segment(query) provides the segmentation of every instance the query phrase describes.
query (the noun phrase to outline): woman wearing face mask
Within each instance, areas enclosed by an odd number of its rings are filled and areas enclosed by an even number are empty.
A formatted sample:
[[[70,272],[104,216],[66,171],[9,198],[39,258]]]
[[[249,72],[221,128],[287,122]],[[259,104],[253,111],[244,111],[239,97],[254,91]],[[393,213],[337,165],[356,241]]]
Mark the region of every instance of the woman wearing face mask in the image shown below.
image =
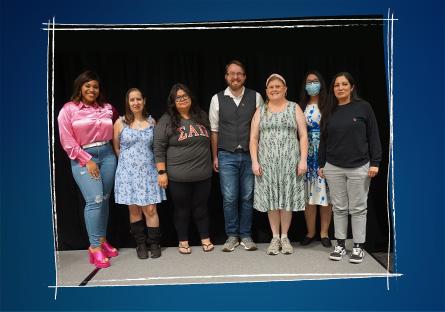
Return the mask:
[[[116,165],[116,158],[110,142],[113,136],[113,122],[119,117],[113,106],[105,101],[99,76],[95,72],[85,71],[77,77],[74,82],[73,93],[71,97],[71,101],[65,104],[58,115],[58,122],[61,145],[71,160],[71,167],[73,176],[85,200],[84,217],[90,245],[88,250],[90,263],[99,268],[106,268],[110,266],[109,258],[117,256],[119,252],[106,241],[106,233],[109,207],[108,203],[114,181]]]
[[[342,71],[334,77],[330,86],[326,111],[321,118],[321,137],[319,151],[319,177],[325,177],[329,186],[330,196],[333,206],[333,215],[337,244],[329,259],[339,261],[346,254],[345,241],[347,237],[348,219],[350,213],[353,241],[354,245],[349,261],[353,263],[362,263],[364,255],[363,246],[366,240],[367,200],[368,192],[371,179],[377,175],[382,155],[377,122],[371,105],[358,97],[355,82],[351,74]]]
[[[281,75],[273,74],[266,80],[267,103],[257,109],[252,120],[250,138],[250,151],[252,162],[252,170],[255,176],[254,195],[254,208],[261,212],[267,212],[273,237],[267,251],[268,255],[277,255],[280,251],[284,254],[293,254],[293,248],[287,235],[292,218],[292,211],[303,211],[305,207],[303,177],[307,169],[307,154],[308,146],[306,125],[303,112],[297,104],[286,99],[287,88],[285,79]]]
[[[318,151],[320,139],[320,121],[322,114],[326,107],[326,88],[325,83],[321,75],[316,71],[309,71],[305,76],[301,90],[300,105],[305,115],[308,132],[309,149],[308,150],[308,170],[305,177],[305,193],[306,199],[305,218],[308,231],[305,238],[301,241],[301,245],[308,245],[315,239],[316,233],[316,223],[317,205],[320,205],[320,234],[321,242],[324,247],[331,247],[332,245],[328,235],[332,212],[327,189],[326,180],[318,176]]]
[[[130,230],[137,244],[136,251],[138,259],[147,259],[150,253],[151,258],[161,257],[159,218],[157,213],[156,204],[166,199],[165,191],[157,185],[157,175],[153,151],[153,137],[155,120],[148,115],[146,100],[141,91],[135,87],[127,91],[125,99],[125,115],[117,120],[114,126],[114,137],[113,141],[116,154],[119,158],[116,172],[115,187],[115,202],[121,204],[128,205],[130,221]]]

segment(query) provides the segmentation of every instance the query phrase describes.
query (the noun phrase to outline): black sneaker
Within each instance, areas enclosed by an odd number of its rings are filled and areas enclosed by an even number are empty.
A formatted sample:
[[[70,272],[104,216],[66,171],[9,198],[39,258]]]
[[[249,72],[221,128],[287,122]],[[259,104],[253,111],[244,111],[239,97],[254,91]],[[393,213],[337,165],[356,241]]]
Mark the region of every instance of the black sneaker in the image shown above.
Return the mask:
[[[338,261],[342,259],[342,256],[346,254],[346,250],[345,247],[338,245],[336,245],[334,251],[330,253],[330,259],[333,260]]]
[[[354,247],[352,251],[352,253],[349,260],[352,263],[360,263],[363,261],[364,255],[365,254],[363,249],[359,247]]]

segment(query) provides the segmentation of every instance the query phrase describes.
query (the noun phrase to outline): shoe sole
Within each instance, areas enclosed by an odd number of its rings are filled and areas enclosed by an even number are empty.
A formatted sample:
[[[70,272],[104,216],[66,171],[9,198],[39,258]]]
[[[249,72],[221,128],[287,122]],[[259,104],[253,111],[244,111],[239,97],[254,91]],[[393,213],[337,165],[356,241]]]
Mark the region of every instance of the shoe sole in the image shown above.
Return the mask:
[[[279,250],[278,252],[267,252],[268,255],[278,255],[279,254]]]
[[[362,263],[363,260],[356,260],[350,259],[349,262],[352,263],[359,264],[357,263]]]
[[[331,254],[329,258],[332,260],[336,261],[340,261],[345,254],[346,256],[346,252],[344,253],[340,256],[332,256]]]
[[[295,251],[285,251],[281,250],[281,253],[284,254],[288,255],[293,253]]]
[[[234,245],[234,247],[230,249],[231,248],[226,248],[226,247],[221,250],[224,252],[230,252],[234,251],[234,250],[238,245],[239,247],[239,241],[238,243]]]
[[[362,263],[364,257],[364,255],[362,259],[351,259],[350,257],[349,262],[359,264],[357,263]]]
[[[257,250],[257,248],[258,247],[254,246],[250,248],[249,248],[242,242],[241,241],[240,245],[243,246],[245,250],[252,251]]]

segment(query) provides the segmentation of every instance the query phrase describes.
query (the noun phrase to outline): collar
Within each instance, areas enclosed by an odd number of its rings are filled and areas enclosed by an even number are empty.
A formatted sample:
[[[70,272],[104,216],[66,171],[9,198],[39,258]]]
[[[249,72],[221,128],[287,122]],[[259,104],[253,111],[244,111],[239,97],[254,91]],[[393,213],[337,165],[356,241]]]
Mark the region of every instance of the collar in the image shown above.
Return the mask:
[[[91,108],[96,108],[99,106],[96,101],[93,105],[88,105],[84,103],[81,100],[79,103],[79,109],[93,107]]]
[[[241,93],[239,96],[232,95],[234,94],[231,91],[230,87],[227,87],[224,91],[224,95],[226,96],[230,96],[232,98],[242,98],[244,95],[245,89],[244,85]]]

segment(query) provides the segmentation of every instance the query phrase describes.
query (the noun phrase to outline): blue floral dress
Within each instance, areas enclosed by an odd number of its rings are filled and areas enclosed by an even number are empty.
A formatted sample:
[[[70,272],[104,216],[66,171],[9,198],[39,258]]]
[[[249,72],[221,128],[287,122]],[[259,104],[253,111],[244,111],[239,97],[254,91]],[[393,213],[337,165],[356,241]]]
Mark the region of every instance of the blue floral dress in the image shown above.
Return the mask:
[[[159,203],[166,198],[165,191],[158,186],[157,179],[158,174],[155,165],[153,146],[154,119],[150,117],[148,119],[149,126],[141,130],[130,128],[126,123],[122,122],[123,128],[119,136],[120,140],[120,152],[118,160],[118,164],[115,176],[115,203],[128,205],[133,204],[142,206]]]
[[[305,115],[308,133],[308,139],[309,143],[307,163],[308,169],[305,178],[305,184],[306,204],[326,206],[329,204],[329,197],[327,185],[325,179],[321,178],[317,175],[318,165],[318,151],[320,140],[320,124],[321,114],[317,104],[308,104],[304,112]]]

